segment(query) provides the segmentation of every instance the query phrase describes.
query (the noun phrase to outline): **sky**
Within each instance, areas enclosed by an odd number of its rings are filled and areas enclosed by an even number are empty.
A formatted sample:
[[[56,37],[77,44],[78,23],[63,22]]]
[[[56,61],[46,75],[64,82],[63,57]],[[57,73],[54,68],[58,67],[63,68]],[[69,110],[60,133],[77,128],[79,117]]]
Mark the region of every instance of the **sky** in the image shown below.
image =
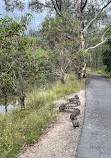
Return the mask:
[[[24,3],[25,1],[25,7],[23,11],[17,10],[18,9],[14,9],[13,13],[11,12],[6,12],[5,7],[4,0],[0,0],[0,14],[3,14],[0,16],[4,16],[8,15],[10,17],[19,17],[25,14],[25,13],[29,13],[33,15],[33,18],[30,25],[28,26],[28,30],[33,29],[37,30],[40,25],[44,19],[45,15],[46,17],[47,11],[42,12],[44,13],[37,13],[33,11],[29,10],[27,6],[28,6],[28,0],[23,0]],[[43,2],[45,1],[43,0],[42,0]]]
[[[47,13],[47,10],[45,10],[45,11],[41,13],[37,13],[28,9],[28,1],[30,0],[21,0],[25,3],[25,7],[23,11],[22,11],[15,9],[14,9],[13,13],[11,12],[7,12],[5,11],[5,7],[4,0],[0,0],[0,14],[2,14],[2,16],[9,15],[7,16],[14,17],[21,17],[19,16],[26,14],[24,13],[29,13],[33,15],[33,18],[31,22],[31,25],[28,26],[28,30],[33,29],[37,30],[44,19]],[[109,14],[111,14],[111,3],[107,8],[108,10],[108,8],[110,9]],[[44,1],[46,0],[41,0],[42,3],[46,2]],[[94,1],[95,3],[95,0],[91,0]],[[96,0],[99,1],[101,0]]]

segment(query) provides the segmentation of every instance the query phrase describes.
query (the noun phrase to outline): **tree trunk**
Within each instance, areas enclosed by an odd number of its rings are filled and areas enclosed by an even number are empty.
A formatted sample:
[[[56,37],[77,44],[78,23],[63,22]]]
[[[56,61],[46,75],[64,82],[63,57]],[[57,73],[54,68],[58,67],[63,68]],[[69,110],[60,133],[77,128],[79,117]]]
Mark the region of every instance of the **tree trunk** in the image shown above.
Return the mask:
[[[63,49],[61,49],[60,54],[61,59],[60,63],[61,69],[61,76],[62,74],[61,81],[64,85],[65,83],[65,79],[64,66],[64,53]]]
[[[5,110],[7,113],[7,93],[5,96]]]
[[[3,86],[3,81],[1,76],[0,79],[0,88],[2,93],[4,97],[4,101],[5,105],[4,103],[5,107],[5,111],[7,112],[7,94],[4,84]]]
[[[79,45],[80,49],[84,51],[85,47],[85,42],[83,30],[84,29],[83,14],[83,9],[85,8],[86,4],[83,5],[85,6],[82,6],[83,2],[82,0],[81,1],[81,2],[78,0],[76,0],[77,10],[78,15],[78,19],[80,23],[80,27],[79,38]],[[83,77],[84,71],[83,73],[83,68],[85,64],[85,63],[84,59],[82,62],[81,60],[79,66],[78,79],[82,79],[80,78]],[[87,4],[87,1],[86,2]]]
[[[24,109],[25,109],[25,93],[22,93],[20,96],[21,108]]]
[[[95,58],[96,66],[96,70],[98,70],[98,56],[96,52],[96,60]]]
[[[89,56],[90,67],[91,67],[92,57],[91,52]]]
[[[81,31],[80,36],[80,49],[84,50],[85,48],[85,41],[84,43],[85,39],[84,41],[84,35]]]
[[[20,69],[19,70],[19,84],[20,96],[20,100],[21,108],[24,109],[25,109],[25,96],[23,82],[22,73]]]

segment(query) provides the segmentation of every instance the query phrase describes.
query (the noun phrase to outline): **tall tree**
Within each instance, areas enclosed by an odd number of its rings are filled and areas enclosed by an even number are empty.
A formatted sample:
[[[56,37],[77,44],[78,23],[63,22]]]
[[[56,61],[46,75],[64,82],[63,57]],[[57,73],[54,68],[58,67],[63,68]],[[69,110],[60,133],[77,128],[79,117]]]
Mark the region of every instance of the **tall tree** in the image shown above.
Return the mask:
[[[28,72],[30,72],[26,70],[30,67],[29,66],[27,63],[27,62],[29,58],[27,53],[26,52],[24,46],[25,48],[26,42],[27,44],[26,38],[24,35],[24,31],[27,27],[27,25],[30,20],[30,15],[28,14],[22,17],[21,18],[19,23],[8,17],[0,18],[0,49],[1,47],[0,54],[0,89],[5,98],[5,106],[7,102],[7,93],[10,92],[12,93],[17,90],[15,89],[17,88],[20,95],[21,105],[24,106],[25,95],[24,92],[24,88],[23,71],[25,70],[26,74]]]
[[[43,2],[42,2],[39,0],[33,0],[29,1],[29,8],[30,8],[35,11],[40,12],[38,11],[42,11],[46,8],[53,10],[55,10],[58,15],[63,17],[67,10],[71,10],[75,19],[77,15],[77,17],[80,23],[79,32],[80,32],[79,35],[80,48],[83,49],[85,49],[85,44],[84,33],[86,33],[89,28],[93,25],[98,18],[99,17],[100,17],[102,13],[107,7],[111,2],[111,0],[101,0],[98,2],[99,1],[83,0],[73,0],[75,1],[69,0],[47,0]],[[23,8],[23,4],[21,0],[17,1],[13,0],[4,0],[7,7],[8,8],[11,10],[11,6],[14,10],[14,6],[15,7]],[[93,12],[95,12],[94,17],[91,19],[89,16],[90,21],[87,21],[87,24],[86,22],[86,18],[84,22],[84,20],[85,12],[88,11],[88,5],[90,5],[94,7]],[[71,25],[71,22],[69,18],[68,25]],[[97,9],[98,7],[98,11]]]
[[[85,44],[85,39],[84,34],[89,34],[90,32],[90,27],[92,27],[98,19],[103,13],[103,12],[111,2],[111,0],[104,1],[102,0],[98,2],[99,1],[82,0],[76,0],[72,1],[68,0],[53,0],[47,1],[44,3],[40,3],[40,1],[38,0],[32,0],[29,5],[33,10],[33,8],[37,8],[37,12],[40,7],[43,8],[45,7],[53,9],[51,8],[53,8],[59,16],[63,16],[67,13],[64,11],[71,10],[73,14],[73,17],[78,19],[79,23],[80,24],[78,29],[79,31],[78,37],[79,45],[80,49],[87,51],[86,52],[91,49],[95,48],[102,44],[106,42],[107,38],[103,39],[101,36],[102,41],[98,44],[93,47],[94,46],[87,48],[86,42]],[[93,10],[92,8],[93,18],[90,13],[90,16],[86,22],[86,14],[84,13],[88,12],[88,6],[92,6]],[[67,24],[72,26],[72,22],[70,18]],[[82,69],[82,65],[84,64],[81,64],[80,67],[80,72]],[[103,34],[102,37],[104,34],[103,32]]]
[[[79,48],[86,51],[86,52],[90,50],[91,49],[95,48],[104,43],[107,41],[107,38],[103,39],[101,36],[102,41],[93,47],[94,46],[88,47],[86,44],[84,35],[87,33],[88,34],[90,33],[89,30],[90,32],[89,28],[92,27],[103,12],[111,2],[111,0],[102,0],[98,1],[84,0],[73,0],[75,1],[69,0],[47,0],[44,2],[42,2],[38,0],[32,0],[30,1],[29,2],[29,7],[33,10],[37,11],[42,11],[46,8],[47,8],[54,11],[55,9],[56,14],[61,17],[64,17],[64,15],[67,15],[67,10],[70,10],[72,13],[71,18],[73,15],[73,17],[78,19],[79,23],[80,24],[78,28],[79,32],[78,37],[79,44]],[[92,5],[94,9],[93,8],[94,16],[93,18],[92,16],[92,20],[89,16],[90,21],[85,19],[85,14],[88,10],[88,5]],[[69,24],[72,28],[72,21],[70,17],[67,24],[68,26]],[[83,63],[81,66],[80,64],[80,72],[82,68]],[[13,2],[15,0],[9,0]],[[103,34],[102,37],[104,34],[103,32]],[[4,0],[6,1],[8,0]]]
[[[72,27],[73,25],[73,29],[67,25],[68,17],[59,17],[57,14],[55,17],[47,18],[45,20],[42,24],[41,29],[40,27],[39,34],[40,36],[42,41],[42,45],[44,48],[45,49],[49,49],[49,48],[55,51],[56,54],[56,58],[55,59],[59,61],[59,64],[62,77],[61,78],[62,83],[66,82],[65,81],[65,74],[66,70],[69,66],[69,60],[71,65],[71,61],[72,54],[76,53],[75,52],[75,48],[76,50],[78,46],[77,38],[78,32],[77,33],[78,22],[75,20],[73,20]]]

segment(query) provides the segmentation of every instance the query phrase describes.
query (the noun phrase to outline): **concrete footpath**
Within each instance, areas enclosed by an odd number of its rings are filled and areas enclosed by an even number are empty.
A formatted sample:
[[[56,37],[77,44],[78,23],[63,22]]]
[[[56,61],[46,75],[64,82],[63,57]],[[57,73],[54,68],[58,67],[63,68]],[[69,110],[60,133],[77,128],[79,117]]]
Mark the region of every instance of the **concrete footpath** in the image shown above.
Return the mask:
[[[108,81],[109,80],[102,75],[101,75],[94,73],[88,73],[89,76],[86,85],[86,107],[85,114],[84,123],[81,136],[78,147],[77,151],[77,155],[76,158],[111,158],[111,83]]]

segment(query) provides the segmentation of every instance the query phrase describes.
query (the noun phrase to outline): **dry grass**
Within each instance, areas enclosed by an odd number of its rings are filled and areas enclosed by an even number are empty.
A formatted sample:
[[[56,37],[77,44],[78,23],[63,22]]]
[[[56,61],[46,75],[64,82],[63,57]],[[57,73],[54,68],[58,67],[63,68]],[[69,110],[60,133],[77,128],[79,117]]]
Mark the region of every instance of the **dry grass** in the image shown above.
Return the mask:
[[[48,88],[47,90],[38,90],[34,89],[33,92],[27,93],[28,98],[26,106],[26,110],[14,110],[4,115],[0,115],[0,158],[16,158],[18,153],[19,153],[20,149],[27,145],[27,144],[32,143],[32,144],[39,139],[39,138],[42,133],[42,129],[47,127],[48,122],[52,121],[55,117],[53,110],[54,106],[53,102],[55,98],[59,98],[66,95],[79,91],[84,84],[84,81],[77,81],[74,75],[68,75],[66,79],[66,84],[64,85],[59,81],[52,86],[52,88]]]

